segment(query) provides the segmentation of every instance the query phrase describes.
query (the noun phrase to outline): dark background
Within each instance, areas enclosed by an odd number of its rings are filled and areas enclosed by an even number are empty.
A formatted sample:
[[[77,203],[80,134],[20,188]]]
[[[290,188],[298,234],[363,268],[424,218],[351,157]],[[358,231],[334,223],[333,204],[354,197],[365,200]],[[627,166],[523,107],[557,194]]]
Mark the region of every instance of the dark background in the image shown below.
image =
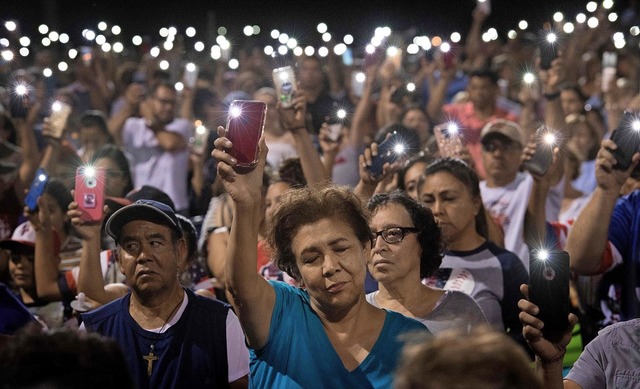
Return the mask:
[[[121,25],[123,38],[129,43],[132,35],[148,35],[155,40],[160,40],[158,33],[160,27],[175,25],[182,33],[187,26],[194,26],[198,31],[196,39],[211,42],[218,26],[227,26],[229,39],[245,39],[241,29],[248,24],[258,24],[262,30],[261,37],[253,39],[262,43],[269,39],[269,33],[274,27],[295,37],[303,44],[318,44],[320,37],[315,28],[318,22],[326,22],[331,33],[340,40],[344,34],[351,33],[356,39],[356,44],[370,38],[376,26],[387,25],[395,31],[413,29],[418,33],[432,35],[439,33],[448,34],[456,30],[465,35],[471,22],[471,12],[475,6],[475,0],[434,0],[394,1],[381,0],[345,1],[273,1],[269,0],[201,1],[137,1],[23,0],[7,0],[0,7],[0,20],[16,19],[22,22],[21,26],[24,33],[34,37],[38,24],[45,22],[59,32],[66,32],[76,41],[85,27],[95,29],[98,22],[104,20],[110,25],[115,24]],[[530,30],[541,28],[543,22],[550,20],[554,12],[560,11],[573,20],[578,12],[585,12],[586,0],[551,1],[547,0],[492,0],[492,13],[484,27],[495,26],[502,35],[510,29],[515,29],[519,20],[524,19],[528,21]],[[626,5],[627,1],[617,1],[613,9],[620,14]],[[204,36],[208,26],[209,36]]]

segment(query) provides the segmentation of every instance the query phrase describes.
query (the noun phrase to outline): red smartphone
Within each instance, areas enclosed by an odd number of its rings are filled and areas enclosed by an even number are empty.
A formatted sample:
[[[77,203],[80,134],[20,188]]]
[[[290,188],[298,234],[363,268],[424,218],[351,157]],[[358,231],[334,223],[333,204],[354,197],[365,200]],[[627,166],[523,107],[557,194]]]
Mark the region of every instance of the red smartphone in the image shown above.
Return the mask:
[[[103,217],[105,173],[103,169],[90,166],[79,166],[76,172],[75,183],[74,200],[78,205],[78,209],[82,212],[81,219],[89,223],[96,223],[101,221]]]
[[[230,104],[226,132],[226,137],[233,143],[232,148],[225,151],[237,160],[234,170],[238,173],[245,174],[254,169],[257,163],[259,154],[258,145],[264,129],[267,107],[265,103],[261,101],[251,100],[235,100]]]

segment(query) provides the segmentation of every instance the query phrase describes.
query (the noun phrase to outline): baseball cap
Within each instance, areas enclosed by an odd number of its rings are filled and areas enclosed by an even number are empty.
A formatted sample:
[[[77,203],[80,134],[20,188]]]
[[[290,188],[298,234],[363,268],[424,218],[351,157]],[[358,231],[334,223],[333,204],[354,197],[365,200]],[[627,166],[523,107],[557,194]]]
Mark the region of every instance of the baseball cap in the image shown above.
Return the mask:
[[[28,221],[19,225],[13,232],[11,239],[0,241],[0,248],[15,252],[33,251],[35,247],[36,237],[36,231],[31,223]],[[58,235],[54,230],[54,253],[57,255],[60,251],[60,240]]]
[[[514,122],[502,119],[495,119],[488,123],[484,126],[481,132],[481,143],[490,135],[496,134],[500,134],[506,137],[512,141],[518,143],[523,147],[524,143],[522,131],[520,125]]]
[[[163,191],[155,187],[148,185],[144,185],[141,187],[133,190],[126,194],[125,198],[130,201],[130,203],[136,202],[138,200],[144,199],[157,201],[163,203],[167,205],[173,209],[175,209],[175,205],[169,196]]]
[[[129,205],[123,207],[113,213],[106,222],[105,227],[106,232],[118,243],[124,225],[130,222],[140,220],[146,221],[167,226],[178,232],[182,237],[182,231],[177,217],[172,208],[162,202],[145,199],[140,199]]]

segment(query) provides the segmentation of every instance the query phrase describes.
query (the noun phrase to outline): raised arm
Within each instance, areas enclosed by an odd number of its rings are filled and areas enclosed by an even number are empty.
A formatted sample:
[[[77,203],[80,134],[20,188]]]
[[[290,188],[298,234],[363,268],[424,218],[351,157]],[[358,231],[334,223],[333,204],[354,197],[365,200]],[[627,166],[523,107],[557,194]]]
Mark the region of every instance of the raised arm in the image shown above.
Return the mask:
[[[610,150],[618,147],[612,140],[604,140],[596,158],[596,177],[599,184],[590,200],[574,223],[567,238],[566,251],[570,254],[572,270],[584,275],[596,274],[602,271],[603,257],[608,240],[608,231],[612,214],[622,186],[640,159],[640,154],[636,153],[633,158],[633,163],[627,171],[613,170],[616,160]]]
[[[30,221],[36,231],[36,236],[34,262],[34,273],[36,281],[36,287],[38,298],[49,301],[58,301],[62,299],[62,294],[57,282],[59,274],[58,266],[59,262],[59,258],[54,254],[54,233],[51,224],[51,219],[44,196],[40,196],[37,201],[38,209],[37,213],[28,215]]]
[[[100,260],[101,229],[102,223],[89,224],[85,225],[80,217],[81,213],[76,202],[71,202],[67,214],[75,228],[82,237],[82,248],[78,278],[78,292],[83,292],[88,297],[101,305],[103,305],[122,296],[122,287],[119,292],[117,288],[106,288],[102,271]],[[105,207],[105,215],[109,208]]]
[[[137,83],[133,83],[126,87],[124,95],[125,103],[122,109],[117,113],[108,119],[108,129],[110,133],[117,145],[122,145],[122,129],[126,120],[131,117],[137,115],[139,112],[140,103],[143,101],[144,86]]]
[[[261,199],[262,178],[268,150],[263,137],[260,141],[260,155],[258,164],[254,170],[247,174],[238,174],[232,169],[236,161],[228,154],[223,151],[233,145],[224,135],[224,128],[218,127],[220,137],[215,142],[216,147],[212,155],[218,161],[218,174],[222,180],[226,190],[234,202],[233,220],[227,247],[225,270],[225,282],[230,300],[233,305],[244,330],[248,344],[255,349],[260,349],[265,345],[268,339],[272,312],[275,305],[275,292],[268,282],[257,273],[257,247],[259,227],[262,218]]]
[[[301,96],[292,99],[291,108],[282,108],[279,104],[278,109],[281,123],[284,129],[291,132],[294,138],[300,161],[304,175],[309,185],[321,182],[328,181],[329,177],[325,169],[319,154],[313,144],[309,133],[306,127],[306,99]]]

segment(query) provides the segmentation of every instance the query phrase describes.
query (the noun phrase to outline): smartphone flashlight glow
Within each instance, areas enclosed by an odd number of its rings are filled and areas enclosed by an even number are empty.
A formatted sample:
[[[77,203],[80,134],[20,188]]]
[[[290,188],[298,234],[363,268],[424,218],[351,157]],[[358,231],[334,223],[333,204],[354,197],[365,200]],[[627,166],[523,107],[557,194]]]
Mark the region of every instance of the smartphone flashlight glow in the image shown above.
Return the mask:
[[[634,120],[631,126],[634,131],[639,132],[640,132],[640,120]]]
[[[186,66],[186,70],[189,72],[194,72],[196,69],[196,65],[193,63],[188,63]]]
[[[393,57],[397,55],[398,53],[398,48],[394,46],[389,46],[387,49],[386,53],[388,57]]]
[[[337,117],[341,119],[344,119],[346,116],[346,110],[342,109],[339,109],[337,112]]]
[[[355,77],[356,81],[360,83],[362,83],[366,80],[366,76],[365,73],[361,72],[358,72]]]
[[[447,129],[447,133],[451,135],[457,135],[459,131],[459,128],[457,124],[455,123],[449,123],[446,128]]]
[[[399,154],[403,154],[405,150],[405,145],[401,143],[397,143],[394,147],[393,149],[395,153],[399,155]]]
[[[550,146],[553,146],[556,142],[556,138],[555,134],[551,133],[548,133],[544,135],[543,139],[544,143]]]
[[[47,176],[45,174],[41,174],[38,176],[38,180],[41,182],[43,182],[47,180]]]
[[[555,43],[557,39],[557,37],[555,33],[548,33],[546,37],[547,42],[551,44]]]
[[[242,111],[241,107],[237,106],[232,106],[230,109],[230,113],[233,118],[237,118],[242,115]]]
[[[201,135],[205,134],[207,130],[205,126],[201,125],[200,125],[196,127],[196,132]]]
[[[58,101],[55,101],[52,105],[51,109],[52,109],[53,112],[59,112],[62,108],[62,103]]]
[[[533,73],[529,72],[528,72],[523,75],[523,82],[526,84],[531,84],[535,82],[535,76]]]
[[[548,259],[549,259],[549,252],[546,250],[542,249],[540,250],[539,250],[536,257],[540,260],[545,261]]]
[[[86,166],[83,171],[83,175],[88,178],[90,178],[95,177],[96,173],[96,171],[94,167],[92,166]]]
[[[27,94],[28,93],[28,89],[26,85],[27,84],[21,83],[17,85],[15,89],[15,93],[19,96],[23,96]]]

